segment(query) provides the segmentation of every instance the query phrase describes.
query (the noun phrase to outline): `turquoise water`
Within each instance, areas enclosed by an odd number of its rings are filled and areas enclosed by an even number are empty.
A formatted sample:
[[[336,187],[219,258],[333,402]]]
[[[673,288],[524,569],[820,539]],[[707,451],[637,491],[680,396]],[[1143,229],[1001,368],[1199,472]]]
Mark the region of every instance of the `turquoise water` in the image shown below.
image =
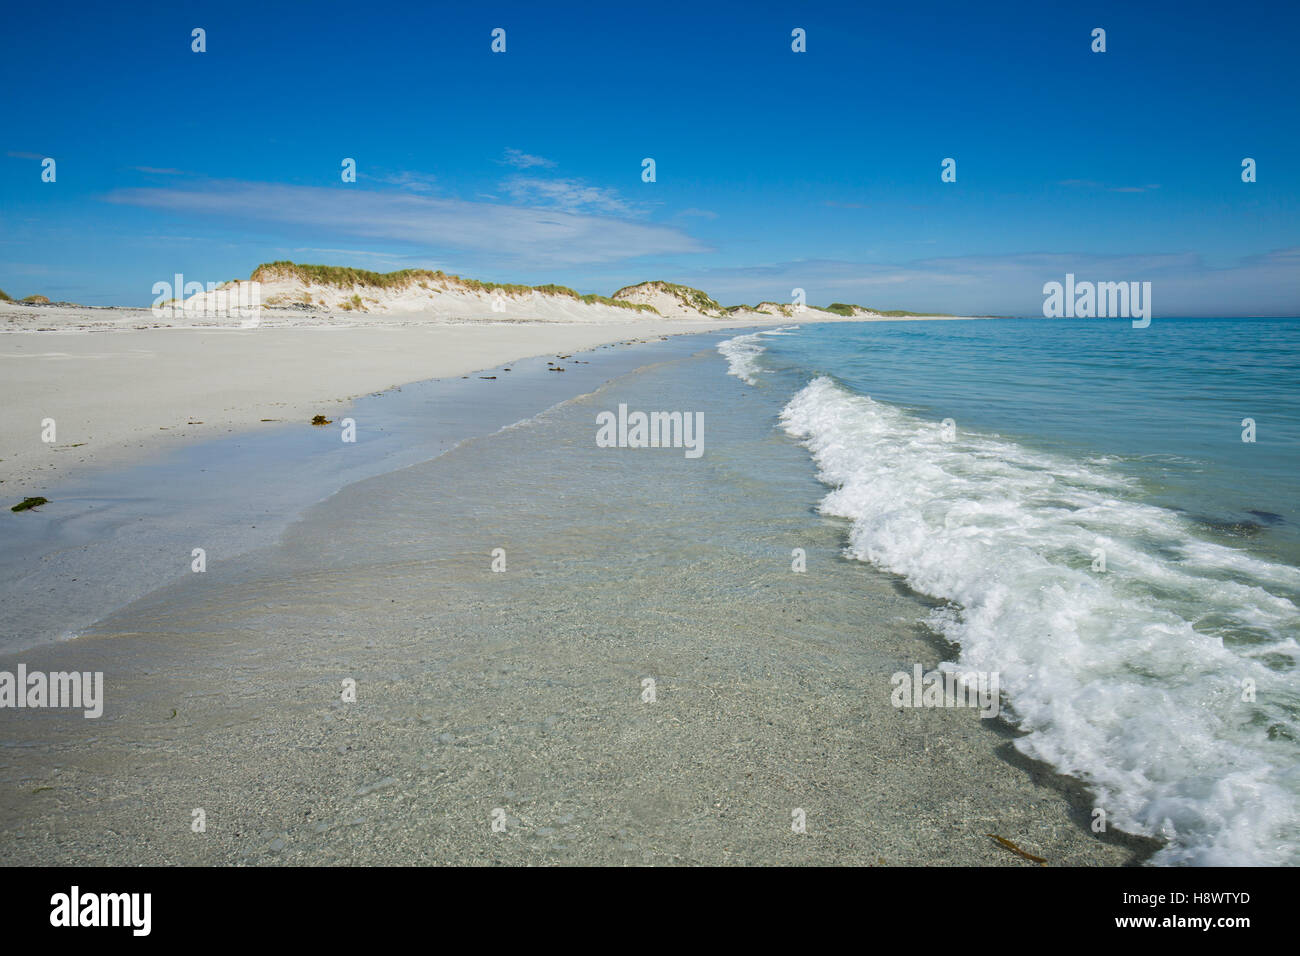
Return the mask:
[[[902,577],[913,589],[946,602],[927,623],[957,648],[961,667],[999,673],[1022,751],[1090,782],[1109,824],[1169,841],[1156,862],[1191,864],[1296,863],[1300,828],[1300,531],[1297,526],[1300,452],[1300,320],[1165,320],[1144,329],[1102,320],[1009,320],[822,325],[734,337],[718,347],[741,386],[764,398],[788,437],[805,445],[828,491],[819,508],[850,522],[845,554]],[[1244,418],[1255,421],[1255,442],[1243,441]]]
[[[810,326],[795,337],[768,337],[764,365],[794,378],[814,372],[826,374],[855,391],[937,421],[951,417],[958,427],[996,432],[1044,449],[1082,458],[1110,457],[1143,483],[1152,500],[1177,510],[1252,549],[1296,564],[1300,559],[1300,380],[1300,319],[1185,319],[1154,322],[1147,329],[1133,329],[1128,321],[1005,320]],[[1256,442],[1242,442],[1244,418],[1256,420]]]

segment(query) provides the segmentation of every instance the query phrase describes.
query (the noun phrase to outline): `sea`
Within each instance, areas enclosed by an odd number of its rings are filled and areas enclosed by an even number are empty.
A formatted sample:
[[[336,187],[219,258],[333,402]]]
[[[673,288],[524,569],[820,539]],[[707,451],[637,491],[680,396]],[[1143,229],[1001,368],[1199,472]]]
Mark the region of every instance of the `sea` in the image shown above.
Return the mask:
[[[1300,609],[1300,320],[1185,318],[1134,328],[1128,321],[1021,319],[796,326],[730,337],[717,347],[738,385],[754,391],[773,427],[802,446],[826,491],[817,510],[846,521],[843,553],[938,601],[925,623],[952,646],[960,670],[996,673],[1019,751],[1084,781],[1095,794],[1094,821],[1164,840],[1154,864],[1271,865],[1300,863]]]

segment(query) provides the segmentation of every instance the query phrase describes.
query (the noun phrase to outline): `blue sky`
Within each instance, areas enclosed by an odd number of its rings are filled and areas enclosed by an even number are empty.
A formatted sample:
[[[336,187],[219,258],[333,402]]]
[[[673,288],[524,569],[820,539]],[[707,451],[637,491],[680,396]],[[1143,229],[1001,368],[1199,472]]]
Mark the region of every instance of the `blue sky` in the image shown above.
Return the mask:
[[[262,3],[9,4],[0,45],[0,289],[92,304],[149,304],[153,283],[179,272],[202,283],[247,276],[259,262],[281,259],[379,269],[429,267],[487,280],[569,284],[585,294],[657,277],[697,285],[725,303],[788,300],[797,285],[811,302],[1003,314],[1039,314],[1042,284],[1073,271],[1079,279],[1152,281],[1156,315],[1300,314],[1300,69],[1296,67],[1300,4],[1167,3],[609,4]],[[1092,28],[1107,30],[1107,53],[1090,52]],[[357,159],[357,183],[341,182],[342,158]],[[191,52],[191,28],[206,29],[207,53]],[[41,158],[57,160],[57,182],[41,182]],[[1242,158],[1257,160],[1258,182],[1241,182]],[[807,53],[791,52],[792,28],[807,30]],[[943,158],[957,159],[957,182],[940,182]],[[506,53],[491,53],[491,30],[506,29]],[[657,182],[641,182],[642,158],[655,158]]]

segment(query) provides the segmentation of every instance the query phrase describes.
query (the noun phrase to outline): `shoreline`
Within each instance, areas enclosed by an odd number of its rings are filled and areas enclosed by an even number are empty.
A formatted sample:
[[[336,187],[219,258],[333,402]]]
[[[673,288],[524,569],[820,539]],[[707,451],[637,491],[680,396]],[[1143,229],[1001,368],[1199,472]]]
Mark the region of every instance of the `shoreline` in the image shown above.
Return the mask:
[[[175,445],[275,427],[286,423],[309,424],[315,414],[333,415],[357,399],[418,382],[457,377],[538,356],[565,354],[638,339],[729,329],[736,326],[628,322],[622,325],[501,324],[497,323],[323,328],[299,327],[244,329],[167,328],[96,332],[33,332],[12,332],[0,339],[0,365],[4,370],[0,399],[9,411],[0,427],[0,487],[16,501],[94,466],[127,464]],[[56,421],[56,442],[41,441],[44,420]]]
[[[202,547],[204,561],[221,564],[255,549],[274,546],[285,530],[311,506],[362,480],[428,461],[467,440],[483,437],[599,387],[604,381],[660,359],[698,349],[697,334],[611,342],[551,360],[540,357],[502,363],[483,375],[449,376],[400,385],[350,400],[339,400],[326,428],[283,420],[146,447],[131,461],[99,462],[57,477],[45,493],[51,500],[37,510],[16,514],[0,510],[7,545],[0,553],[0,601],[7,607],[7,626],[0,638],[0,653],[68,640],[106,615],[191,572],[192,549]],[[342,440],[351,422],[352,441]]]
[[[844,523],[810,516],[821,491],[801,447],[772,441],[760,415],[712,417],[704,468],[678,454],[639,456],[599,450],[591,444],[593,410],[622,403],[654,408],[676,398],[690,405],[735,384],[712,348],[647,362],[516,427],[459,443],[444,455],[348,485],[306,512],[275,545],[170,584],[105,619],[83,637],[21,654],[30,668],[106,671],[107,705],[99,721],[59,712],[0,711],[10,747],[0,773],[3,862],[254,864],[952,864],[1033,865],[987,839],[991,831],[1062,866],[1140,863],[1146,844],[1114,833],[1097,840],[1063,782],[1002,752],[1010,735],[967,711],[891,709],[887,675],[903,661],[949,657],[916,622],[926,603],[889,576],[842,557]],[[790,537],[808,549],[811,574],[789,574]],[[656,502],[653,512],[607,506],[611,485],[630,502]],[[487,555],[498,544],[510,553],[508,574],[491,574]],[[808,809],[808,834],[790,833],[790,807]],[[358,680],[358,704],[339,701],[339,677]],[[659,680],[658,704],[637,701],[647,674]],[[507,833],[493,835],[487,823],[496,807],[505,808]],[[205,835],[189,830],[195,806],[209,814]],[[731,464],[741,452],[762,454],[742,475]]]
[[[75,308],[24,307],[39,314],[46,331],[9,330],[0,335],[0,400],[8,412],[0,422],[0,491],[10,504],[41,493],[53,483],[100,465],[121,465],[172,446],[244,431],[252,433],[288,422],[307,424],[316,413],[330,415],[355,399],[417,382],[470,375],[511,362],[669,336],[800,324],[799,317],[773,316],[770,321],[639,319],[613,323],[525,322],[470,320],[459,322],[434,321],[418,316],[367,317],[364,322],[338,314],[308,323],[298,315],[274,316],[257,328],[160,326],[147,310],[121,310],[125,321],[151,322],[150,327],[85,328]],[[819,318],[818,322],[930,321],[926,319]],[[54,442],[43,441],[47,419],[55,422]]]

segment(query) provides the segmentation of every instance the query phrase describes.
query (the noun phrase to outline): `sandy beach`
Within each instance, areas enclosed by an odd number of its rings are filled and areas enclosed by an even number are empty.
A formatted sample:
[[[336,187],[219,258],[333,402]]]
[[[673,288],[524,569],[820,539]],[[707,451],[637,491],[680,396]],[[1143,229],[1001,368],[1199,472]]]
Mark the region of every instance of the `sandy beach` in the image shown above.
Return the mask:
[[[368,317],[363,323],[338,315],[308,322],[291,313],[266,320],[259,328],[243,329],[227,320],[225,326],[169,327],[146,310],[86,310],[10,306],[0,309],[0,328],[28,329],[0,334],[0,398],[6,411],[0,422],[0,482],[7,497],[39,495],[60,477],[81,467],[126,462],[174,444],[286,422],[309,422],[315,414],[333,413],[353,398],[410,382],[463,375],[530,356],[565,354],[605,344],[752,325],[755,321],[680,321],[637,319],[602,323],[470,321],[448,323],[417,316]],[[43,420],[56,422],[55,442],[42,442]]]
[[[1013,729],[967,710],[892,708],[888,676],[911,660],[933,664],[951,654],[916,623],[930,605],[888,576],[841,557],[842,525],[808,519],[820,493],[801,450],[739,414],[711,413],[704,469],[679,455],[605,454],[590,442],[594,411],[619,404],[701,406],[734,384],[713,346],[673,350],[671,342],[626,347],[635,368],[612,377],[595,368],[563,403],[535,408],[527,424],[461,442],[436,458],[351,484],[308,511],[271,544],[161,587],[70,640],[0,657],[0,666],[105,672],[106,710],[97,721],[50,709],[0,712],[6,746],[0,772],[0,857],[5,863],[162,864],[1036,864],[994,842],[993,833],[1054,864],[1120,865],[1140,860],[1153,845],[1121,834],[1092,835],[1082,788],[1012,750]],[[445,330],[480,350],[435,358],[453,371],[525,348],[508,331]],[[559,380],[535,359],[531,380],[469,379],[466,394],[536,394],[537,383]],[[584,331],[594,342],[652,335],[642,326]],[[339,332],[285,332],[280,356],[294,354],[293,340],[329,340]],[[790,573],[791,542],[807,549],[811,574]],[[369,361],[372,376],[382,362],[403,362],[396,344]],[[504,574],[490,568],[498,546],[509,563]],[[607,363],[600,349],[573,358]],[[178,339],[175,329],[140,334]]]
[[[193,316],[161,317],[146,309],[93,309],[0,303],[0,399],[6,411],[0,422],[0,483],[8,497],[38,495],[62,476],[94,465],[128,462],[173,445],[286,422],[306,422],[360,396],[416,381],[465,375],[535,355],[561,355],[606,344],[635,343],[660,337],[729,329],[817,322],[859,321],[812,309],[787,316],[747,311],[732,319],[708,318],[697,313],[666,318],[613,309],[587,309],[592,315],[532,308],[533,318],[508,319],[492,314],[487,298],[453,319],[425,313],[356,314],[337,311],[299,312],[281,308],[259,311],[257,328],[242,328],[238,318]],[[45,441],[47,419],[55,421],[54,441]]]

